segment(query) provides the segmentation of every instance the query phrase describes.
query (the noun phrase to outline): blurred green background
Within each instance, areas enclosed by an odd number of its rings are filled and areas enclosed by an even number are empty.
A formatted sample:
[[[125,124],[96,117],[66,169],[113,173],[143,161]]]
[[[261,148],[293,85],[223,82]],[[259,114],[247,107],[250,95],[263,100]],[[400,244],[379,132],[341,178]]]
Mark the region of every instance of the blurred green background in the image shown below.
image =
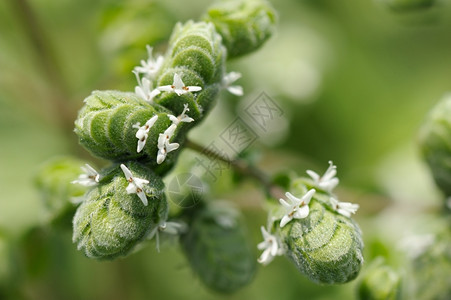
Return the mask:
[[[367,261],[378,254],[395,260],[391,243],[419,226],[418,215],[432,213],[440,207],[441,196],[436,190],[427,169],[421,162],[416,143],[417,131],[426,113],[451,87],[451,2],[438,2],[431,8],[408,11],[393,11],[381,1],[278,0],[272,3],[278,12],[279,22],[275,36],[258,52],[230,62],[228,69],[241,72],[245,96],[240,98],[223,93],[218,105],[207,120],[193,132],[192,138],[207,145],[261,92],[265,92],[281,107],[283,114],[268,132],[256,131],[259,137],[252,147],[261,154],[260,166],[269,173],[290,169],[302,175],[307,167],[323,172],[329,159],[337,165],[342,187],[337,191],[342,200],[359,203],[361,207],[356,217],[364,233]],[[269,266],[259,268],[253,283],[233,295],[222,296],[206,289],[193,274],[178,248],[165,247],[158,254],[152,244],[127,258],[112,262],[97,262],[85,258],[72,243],[70,230],[36,227],[45,222],[45,211],[39,194],[33,185],[33,178],[42,163],[58,155],[74,155],[91,162],[93,158],[78,145],[73,129],[73,122],[84,98],[97,89],[134,90],[135,78],[130,70],[146,56],[145,44],[150,44],[162,51],[176,21],[199,19],[211,1],[166,1],[9,0],[0,2],[0,225],[1,231],[0,254],[4,258],[0,267],[0,280],[4,279],[13,299],[274,299],[352,299],[355,295],[355,282],[342,286],[319,286],[309,282],[285,258],[278,258]],[[248,224],[253,246],[261,240],[259,229],[267,217],[262,205],[263,195],[253,184],[243,184],[232,192],[226,178],[212,190],[219,197],[233,201],[241,208]]]

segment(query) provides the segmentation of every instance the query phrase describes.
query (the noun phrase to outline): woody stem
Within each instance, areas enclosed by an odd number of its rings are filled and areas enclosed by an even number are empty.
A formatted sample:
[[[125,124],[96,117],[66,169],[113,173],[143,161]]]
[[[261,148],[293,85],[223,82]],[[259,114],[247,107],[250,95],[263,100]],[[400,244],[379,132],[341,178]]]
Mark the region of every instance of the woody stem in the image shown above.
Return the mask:
[[[283,197],[283,192],[281,188],[271,182],[267,174],[258,168],[250,164],[246,161],[242,159],[230,159],[212,150],[197,143],[187,139],[185,143],[186,147],[203,155],[212,159],[216,159],[221,161],[229,165],[237,172],[244,176],[252,178],[260,183],[264,186],[267,193],[272,197],[276,199]]]

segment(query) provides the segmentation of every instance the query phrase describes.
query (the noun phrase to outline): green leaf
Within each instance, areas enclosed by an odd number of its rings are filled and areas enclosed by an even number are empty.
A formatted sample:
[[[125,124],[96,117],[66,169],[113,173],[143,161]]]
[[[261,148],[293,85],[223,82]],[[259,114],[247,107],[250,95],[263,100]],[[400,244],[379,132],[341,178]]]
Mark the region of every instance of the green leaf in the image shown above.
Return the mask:
[[[222,293],[231,293],[248,284],[252,279],[255,271],[256,261],[248,245],[247,239],[243,231],[244,225],[239,218],[235,211],[228,209],[219,209],[212,205],[200,207],[190,216],[188,232],[181,236],[180,242],[191,266],[195,272],[207,287]]]

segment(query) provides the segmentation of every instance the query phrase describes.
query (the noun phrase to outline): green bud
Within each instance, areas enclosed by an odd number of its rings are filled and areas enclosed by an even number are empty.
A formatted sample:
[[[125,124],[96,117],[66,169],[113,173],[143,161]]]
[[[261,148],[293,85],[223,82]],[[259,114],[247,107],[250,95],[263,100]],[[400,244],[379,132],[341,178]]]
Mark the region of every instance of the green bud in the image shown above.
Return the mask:
[[[244,286],[250,282],[253,277],[256,265],[254,257],[247,242],[247,239],[243,231],[244,225],[240,219],[236,211],[228,209],[218,209],[218,207],[211,206],[198,208],[190,215],[188,232],[181,236],[181,244],[191,266],[198,275],[205,285],[214,290],[225,293],[231,293]]]
[[[75,205],[71,203],[72,199],[81,197],[86,191],[86,187],[76,184],[72,184],[71,182],[77,179],[81,172],[81,168],[85,164],[80,160],[69,157],[60,157],[47,162],[41,166],[34,178],[35,185],[41,194],[42,199],[49,216],[49,219],[52,223],[57,224],[63,223],[70,226],[72,216],[75,210]]]
[[[165,93],[156,97],[155,101],[159,104],[173,111],[178,111],[186,102],[189,106],[190,110],[190,117],[199,120],[210,108],[214,102],[217,94],[221,88],[221,81],[225,71],[226,50],[222,44],[222,39],[213,26],[204,22],[196,22],[190,21],[185,24],[178,23],[175,27],[169,42],[171,46],[165,59],[164,65],[157,81],[158,86],[172,85],[175,72],[179,75],[186,86],[197,86],[202,87],[202,91],[180,95],[173,93]]]
[[[381,258],[375,260],[364,274],[360,281],[358,288],[358,297],[362,300],[396,300],[401,299],[400,292],[400,282],[401,284],[400,276],[390,267],[384,264],[384,260]]]
[[[316,192],[309,202],[309,212],[306,218],[298,219],[293,219],[280,229],[278,221],[274,225],[278,228],[280,237],[286,248],[286,254],[294,263],[301,273],[305,274],[308,278],[317,283],[334,284],[346,283],[354,279],[358,274],[363,263],[363,258],[362,254],[363,244],[359,227],[352,219],[335,211],[330,204],[330,194]],[[303,180],[293,181],[290,192],[294,195],[303,195],[308,191]]]
[[[136,162],[130,162],[126,164],[133,177],[133,181],[141,185],[142,189],[138,190],[127,179],[122,169],[117,165],[100,173],[101,177],[99,184],[87,193],[85,201],[79,206],[73,220],[73,241],[78,244],[78,249],[82,250],[88,257],[99,259],[113,259],[119,256],[127,255],[132,249],[139,242],[167,216],[168,207],[164,192],[164,185],[161,178],[155,175],[151,170]],[[139,195],[140,192],[144,194],[149,204],[144,204]],[[134,187],[134,192],[129,193],[129,186]],[[149,182],[141,184],[142,180],[146,180]]]
[[[169,42],[171,46],[169,51],[170,67],[177,68],[185,68],[199,75],[203,81],[207,84],[215,83],[221,80],[224,69],[224,61],[226,57],[226,51],[222,44],[222,38],[216,31],[213,25],[208,23],[188,21],[185,25],[178,23],[175,28]]]
[[[259,0],[223,0],[212,6],[208,10],[204,20],[213,23],[216,29],[223,39],[223,42],[227,49],[229,58],[238,57],[257,50],[273,33],[276,21],[276,14],[274,10],[267,1]]]
[[[78,136],[81,144],[94,155],[106,159],[116,161],[137,160],[135,159],[145,160],[148,165],[153,167],[155,172],[161,174],[167,171],[175,162],[180,151],[173,151],[167,154],[166,158],[161,164],[157,164],[158,142],[159,134],[164,132],[172,123],[168,116],[173,113],[159,105],[150,105],[133,93],[128,93],[116,91],[95,91],[85,99],[85,105],[80,111],[75,124],[75,132]],[[138,153],[138,140],[136,136],[138,129],[137,122],[142,126],[154,116],[157,116],[156,122],[150,127],[146,141],[142,150]],[[192,123],[181,122],[170,140],[171,143],[177,142],[182,143],[187,130]],[[190,118],[196,110],[190,106],[189,114]],[[178,108],[180,114],[183,110],[183,101]]]
[[[435,181],[438,186],[447,196],[451,196],[451,95],[448,95],[441,100],[432,110],[428,115],[421,128],[419,136],[419,143],[422,154],[423,157],[429,166]]]

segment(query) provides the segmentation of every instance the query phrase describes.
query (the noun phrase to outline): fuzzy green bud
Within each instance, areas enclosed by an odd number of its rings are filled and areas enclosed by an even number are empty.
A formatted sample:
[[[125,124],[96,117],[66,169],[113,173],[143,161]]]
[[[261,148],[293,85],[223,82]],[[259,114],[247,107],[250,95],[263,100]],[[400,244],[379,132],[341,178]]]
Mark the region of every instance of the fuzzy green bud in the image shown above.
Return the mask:
[[[390,267],[384,264],[383,258],[379,259],[376,259],[369,267],[361,279],[358,289],[358,297],[362,300],[396,300],[401,299],[400,287],[401,281],[399,274]]]
[[[419,143],[422,154],[423,157],[429,166],[435,181],[438,186],[447,196],[451,196],[451,94],[443,98],[429,113],[421,128],[419,136]]]
[[[166,219],[168,207],[164,192],[164,185],[160,177],[156,176],[151,170],[138,163],[130,162],[120,167],[115,166],[100,173],[99,183],[86,194],[84,202],[79,206],[73,220],[73,240],[88,257],[99,259],[113,259],[117,257],[127,255],[133,248],[140,241],[162,221]],[[124,167],[131,173],[132,177],[125,175]],[[142,197],[148,202],[146,204]]]
[[[223,42],[227,49],[229,58],[237,57],[247,54],[256,50],[266,42],[273,33],[276,21],[276,14],[274,10],[267,1],[260,0],[223,0],[211,6],[208,10],[204,20],[213,23],[216,29],[223,38]]]
[[[181,95],[174,93],[164,93],[156,97],[155,101],[159,104],[173,111],[178,111],[184,103],[188,103],[190,108],[190,112],[194,112],[193,118],[199,120],[211,107],[217,95],[221,88],[221,81],[225,71],[226,50],[222,44],[222,39],[213,26],[204,22],[196,22],[190,21],[185,24],[178,23],[175,27],[169,42],[170,47],[166,56],[161,73],[158,77],[157,82],[157,86],[165,86],[173,84],[174,74],[178,74],[181,78],[185,86],[195,86],[202,87],[202,90],[194,93],[189,92]]]
[[[251,281],[255,272],[255,259],[248,245],[246,237],[243,231],[244,225],[240,219],[236,211],[229,209],[219,209],[212,206],[206,207],[198,208],[190,215],[188,232],[181,236],[181,243],[184,251],[193,269],[204,283],[208,287],[219,292],[228,293],[233,292],[247,284]]]
[[[47,162],[41,166],[34,179],[35,185],[39,191],[47,212],[49,216],[49,220],[53,223],[63,223],[69,225],[75,209],[75,205],[70,202],[73,200],[83,196],[87,189],[84,186],[71,183],[81,174],[81,168],[85,164],[80,160],[69,157],[60,157]]]
[[[276,228],[286,249],[287,257],[292,260],[301,273],[305,274],[308,278],[317,283],[334,284],[346,283],[354,279],[358,274],[363,263],[363,243],[358,225],[349,217],[339,213],[330,203],[330,193],[317,191],[308,203],[309,211],[306,217],[298,219],[294,218],[281,228],[276,222]],[[300,179],[293,182],[290,191],[294,195],[305,195],[308,190],[304,180]],[[276,213],[275,219],[279,220]]]
[[[144,160],[158,173],[164,173],[174,164],[179,152],[175,151],[170,152],[162,163],[158,163],[157,156],[159,151],[158,142],[160,133],[164,133],[172,123],[168,115],[174,113],[158,105],[151,105],[143,100],[133,93],[128,93],[116,91],[95,91],[85,99],[85,105],[80,111],[75,124],[75,132],[78,136],[81,144],[95,156],[115,161],[122,161],[139,159]],[[180,122],[168,142],[173,143],[182,143],[187,130],[192,123]],[[140,126],[144,126],[151,118],[156,118],[155,122],[146,131],[145,143],[142,149],[137,148],[140,138],[136,137]],[[193,107],[189,107],[188,115],[195,118],[197,110]],[[179,114],[183,111],[184,104],[180,102]]]

